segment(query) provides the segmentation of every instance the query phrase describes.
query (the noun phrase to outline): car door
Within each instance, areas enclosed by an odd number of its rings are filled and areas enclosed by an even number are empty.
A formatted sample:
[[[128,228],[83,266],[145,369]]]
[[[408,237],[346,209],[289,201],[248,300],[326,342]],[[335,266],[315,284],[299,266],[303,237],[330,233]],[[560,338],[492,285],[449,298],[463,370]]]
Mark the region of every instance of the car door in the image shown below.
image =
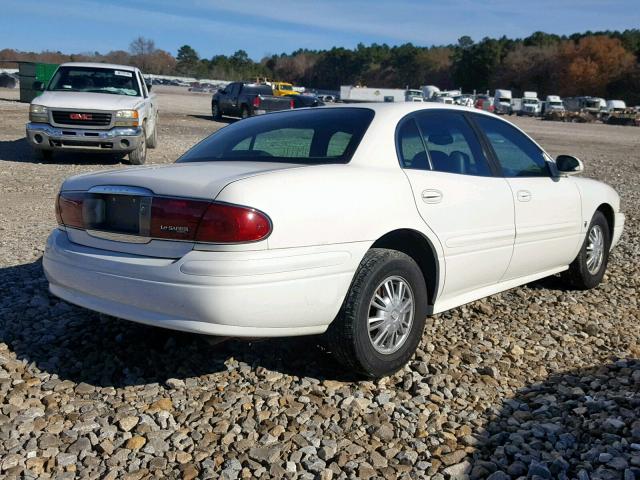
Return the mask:
[[[237,98],[237,94],[239,89],[239,83],[231,83],[226,87],[224,92],[221,97],[219,103],[222,113],[229,115],[235,114],[235,108],[233,104],[233,98]]]
[[[463,112],[451,110],[431,110],[417,113],[405,118],[399,126],[397,147],[401,163],[409,180],[420,215],[438,237],[443,247],[446,267],[444,286],[439,297],[441,301],[479,288],[497,283],[506,272],[512,253],[515,234],[513,201],[510,189],[505,179],[495,175],[497,169],[491,165],[477,136],[472,125]]]
[[[474,114],[475,121],[486,137],[503,174],[511,189],[515,207],[516,238],[513,256],[504,280],[512,279],[556,269],[569,264],[575,257],[582,241],[581,226],[581,201],[579,191],[573,180],[568,177],[552,176],[551,158],[534,142],[522,132],[507,122],[490,116]]]
[[[155,107],[149,91],[142,75],[138,70],[137,76],[142,94],[145,100],[142,107],[143,111],[143,117],[147,118],[147,132],[152,132],[155,127],[155,121],[156,117],[155,112]]]

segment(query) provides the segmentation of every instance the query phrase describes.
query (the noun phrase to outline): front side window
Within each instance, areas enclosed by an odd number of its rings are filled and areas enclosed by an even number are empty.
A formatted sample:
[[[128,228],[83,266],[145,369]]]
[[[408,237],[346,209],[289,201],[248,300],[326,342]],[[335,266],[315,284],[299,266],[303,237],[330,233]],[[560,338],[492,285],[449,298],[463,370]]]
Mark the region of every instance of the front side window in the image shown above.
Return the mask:
[[[517,129],[506,122],[484,115],[475,115],[476,121],[485,134],[492,146],[505,177],[530,177],[549,176],[549,168],[543,151],[533,142]]]
[[[416,120],[428,151],[429,156],[433,170],[450,173],[480,176],[491,176],[492,172],[478,140],[472,128],[462,113],[451,111],[440,111],[438,112],[423,112],[416,115]]]
[[[374,111],[364,108],[333,108],[327,109],[290,111],[254,117],[227,126],[207,138],[183,155],[177,162],[248,161],[281,162],[301,164],[316,164],[345,163],[349,162],[373,118]]]
[[[141,96],[137,78],[133,71],[98,67],[63,67],[58,69],[54,75],[48,87],[49,91],[62,91],[113,94],[131,96]]]

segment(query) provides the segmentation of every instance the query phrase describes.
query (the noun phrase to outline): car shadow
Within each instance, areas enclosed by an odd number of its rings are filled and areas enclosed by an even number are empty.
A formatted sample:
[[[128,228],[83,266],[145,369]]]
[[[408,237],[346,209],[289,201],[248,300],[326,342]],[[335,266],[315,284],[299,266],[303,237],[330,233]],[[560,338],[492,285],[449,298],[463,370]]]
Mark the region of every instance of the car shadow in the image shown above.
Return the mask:
[[[358,379],[349,375],[319,346],[317,337],[301,337],[255,341],[231,339],[213,346],[210,337],[147,326],[99,314],[64,302],[50,294],[40,260],[33,263],[7,267],[0,270],[0,343],[5,343],[18,358],[64,380],[104,387],[109,386],[118,387],[166,382],[170,378],[185,379],[238,368],[239,361],[253,368],[263,368],[300,377],[349,381]]]
[[[223,117],[217,120],[214,120],[212,116],[210,115],[188,114],[189,117],[203,120],[212,121],[225,124],[231,124],[236,122],[240,120],[239,118],[235,118]]]
[[[564,282],[559,274],[545,277],[527,284],[525,285],[529,288],[539,290],[544,290],[542,289],[551,290],[567,291],[574,290],[565,282]]]
[[[50,160],[45,160],[32,150],[26,138],[26,137],[14,140],[0,141],[0,161],[8,161],[40,164],[38,163],[69,165],[104,165],[117,164],[121,163],[121,157],[117,155],[105,153],[65,152],[55,152]]]
[[[474,434],[480,444],[476,451],[467,457],[467,473],[471,479],[509,479],[524,478],[557,479],[640,479],[640,359],[617,359],[611,363],[554,374],[541,382],[528,385],[518,391],[513,398],[503,399],[502,405],[493,407],[483,414],[487,425],[481,435]]]

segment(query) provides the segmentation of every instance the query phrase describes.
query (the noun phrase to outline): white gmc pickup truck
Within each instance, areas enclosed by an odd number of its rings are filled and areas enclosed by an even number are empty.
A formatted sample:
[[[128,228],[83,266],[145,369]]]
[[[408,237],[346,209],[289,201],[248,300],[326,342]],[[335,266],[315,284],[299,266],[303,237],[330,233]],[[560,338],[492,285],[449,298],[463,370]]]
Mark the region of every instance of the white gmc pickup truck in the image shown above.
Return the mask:
[[[136,67],[98,63],[82,63],[74,62],[60,65],[47,86],[36,81],[34,88],[42,90],[43,94],[34,99],[30,105],[29,122],[26,126],[26,133],[29,143],[44,160],[49,160],[55,150],[102,152],[123,156],[127,153],[131,164],[140,165],[146,161],[146,148],[155,148],[157,141],[156,129],[158,116],[156,97],[150,91],[151,87],[145,83],[141,73]]]

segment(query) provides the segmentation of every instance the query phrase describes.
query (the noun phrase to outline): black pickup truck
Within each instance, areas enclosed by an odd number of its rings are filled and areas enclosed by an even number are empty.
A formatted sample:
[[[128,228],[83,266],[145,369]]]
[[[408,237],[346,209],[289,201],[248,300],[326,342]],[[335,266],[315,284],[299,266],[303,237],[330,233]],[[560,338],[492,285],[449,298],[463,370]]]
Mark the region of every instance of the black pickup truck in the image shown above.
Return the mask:
[[[239,82],[234,82],[229,84],[223,89],[217,91],[212,98],[212,115],[215,120],[219,119],[223,116],[229,116],[245,118],[259,114],[290,109],[294,108],[294,104],[292,99],[287,97],[278,97],[274,96],[271,86],[262,84],[254,84]]]

